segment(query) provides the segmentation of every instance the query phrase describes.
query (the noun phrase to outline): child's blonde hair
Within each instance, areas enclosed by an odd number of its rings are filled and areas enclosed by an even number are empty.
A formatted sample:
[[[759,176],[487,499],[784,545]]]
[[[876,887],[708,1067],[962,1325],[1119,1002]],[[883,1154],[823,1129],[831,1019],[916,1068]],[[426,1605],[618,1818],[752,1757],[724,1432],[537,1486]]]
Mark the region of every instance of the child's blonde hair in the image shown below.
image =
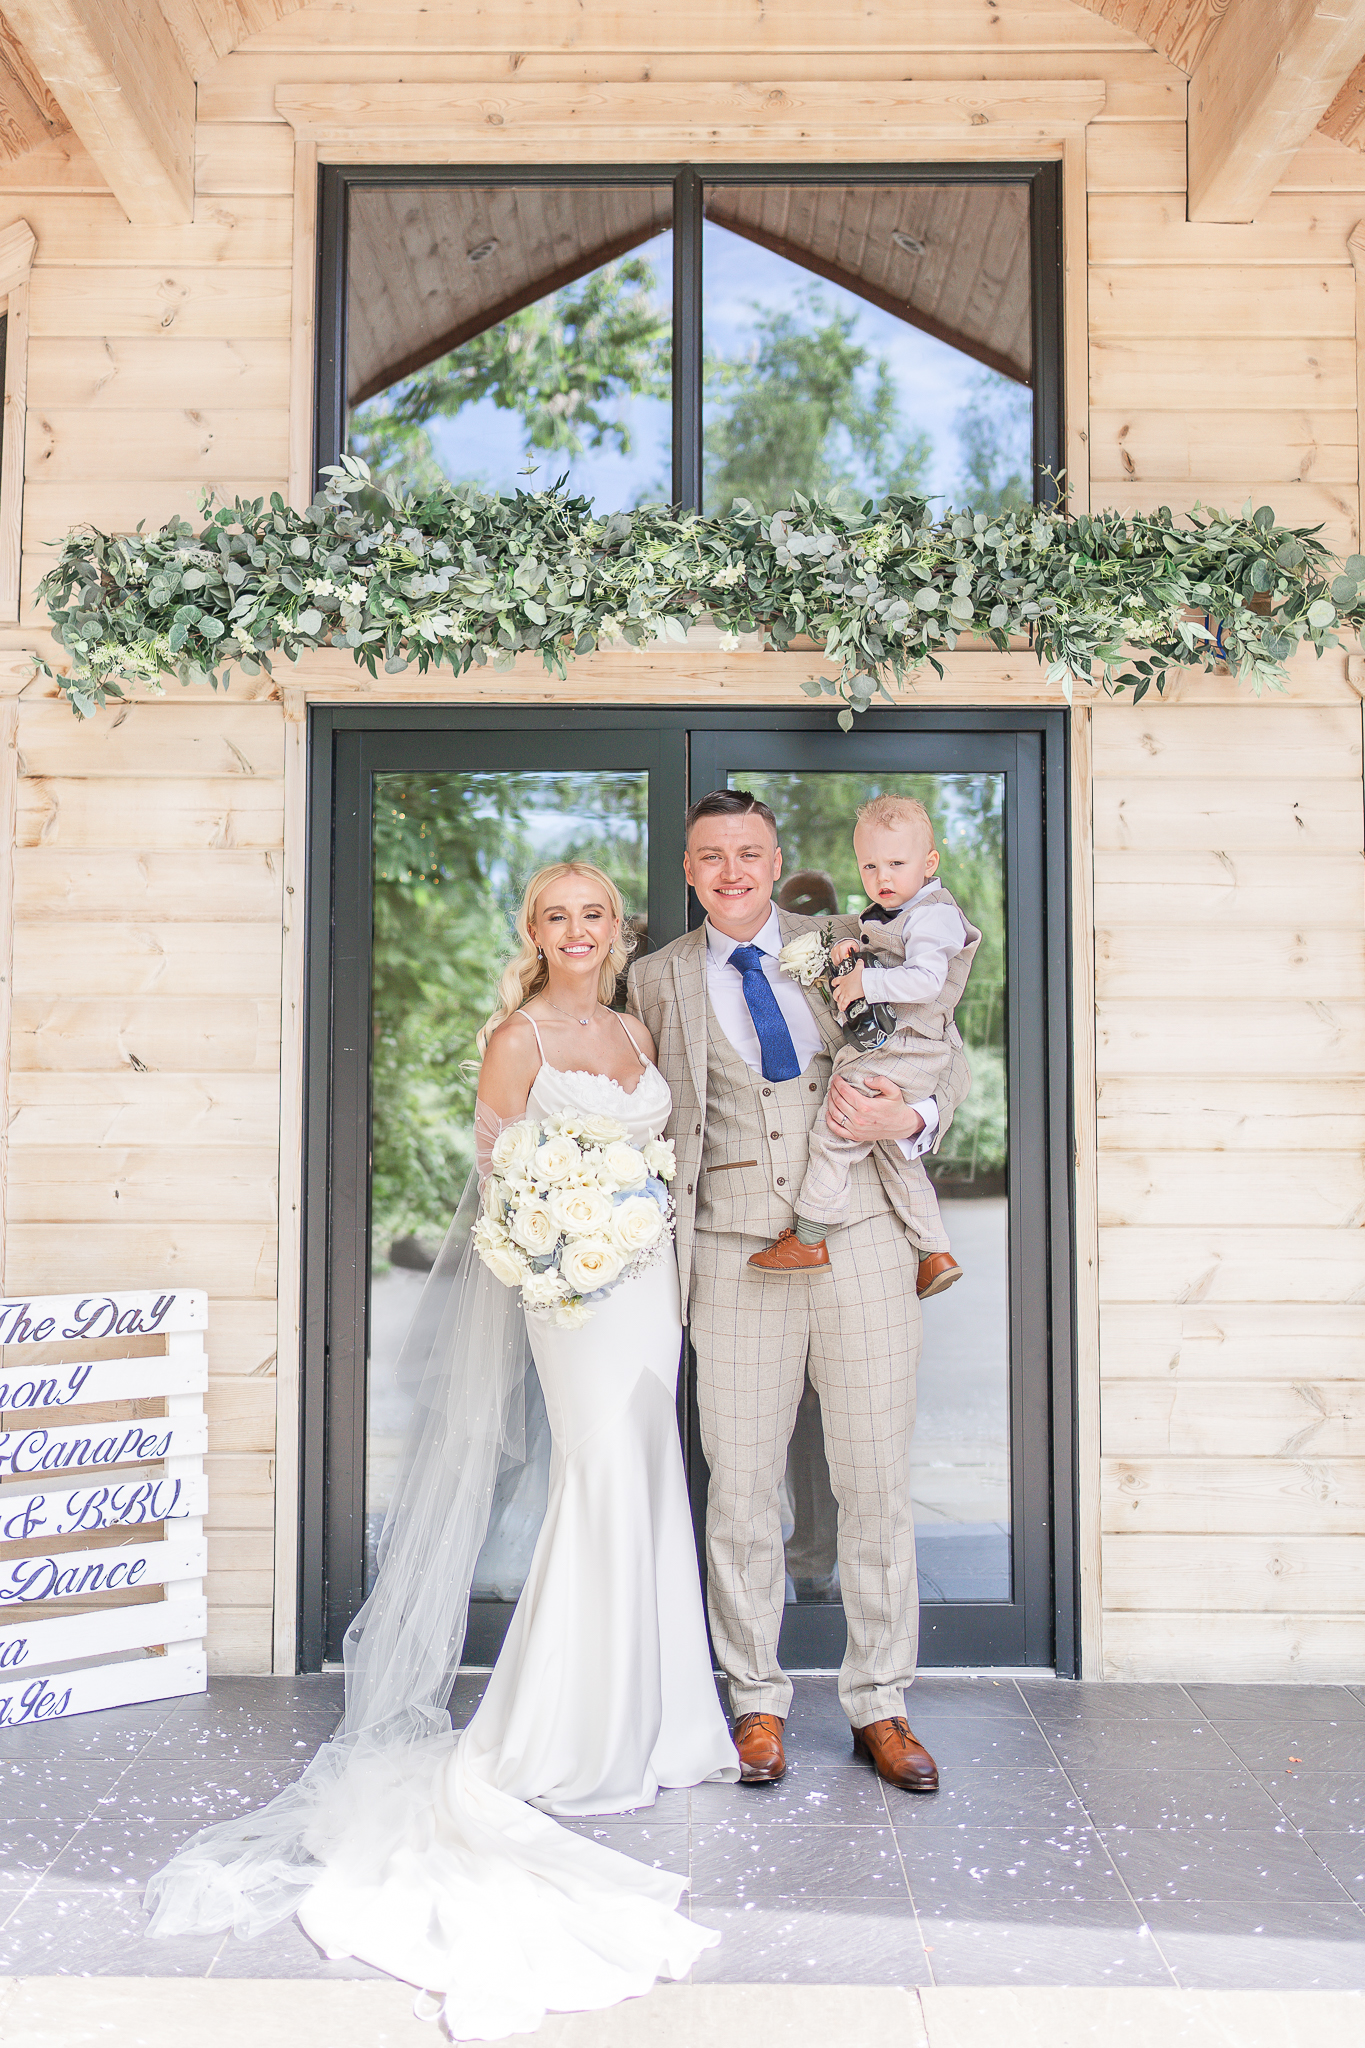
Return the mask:
[[[865,823],[876,826],[888,827],[909,823],[917,825],[924,835],[928,850],[937,851],[933,822],[925,806],[916,799],[890,793],[880,793],[862,804],[856,812],[855,824]]]

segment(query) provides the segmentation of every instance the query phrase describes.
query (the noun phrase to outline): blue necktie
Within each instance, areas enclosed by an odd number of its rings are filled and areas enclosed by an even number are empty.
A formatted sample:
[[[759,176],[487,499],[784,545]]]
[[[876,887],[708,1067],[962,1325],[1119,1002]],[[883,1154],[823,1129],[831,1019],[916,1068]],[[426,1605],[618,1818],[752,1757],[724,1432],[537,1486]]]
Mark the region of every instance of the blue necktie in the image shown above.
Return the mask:
[[[729,963],[740,969],[744,996],[758,1036],[763,1077],[771,1082],[797,1078],[801,1070],[791,1033],[772,989],[762,969],[763,954],[756,945],[735,947],[729,957]]]

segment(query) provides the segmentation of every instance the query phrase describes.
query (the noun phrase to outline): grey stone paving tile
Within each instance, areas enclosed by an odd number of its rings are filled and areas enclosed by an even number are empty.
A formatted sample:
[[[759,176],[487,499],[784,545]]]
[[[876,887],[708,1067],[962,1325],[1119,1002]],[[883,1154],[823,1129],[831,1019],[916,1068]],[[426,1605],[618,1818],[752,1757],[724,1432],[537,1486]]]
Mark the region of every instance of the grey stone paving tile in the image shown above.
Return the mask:
[[[1364,1726],[1365,1706],[1346,1686],[1291,1684],[1188,1684],[1185,1689],[1203,1713],[1214,1725],[1250,1722],[1267,1724],[1281,1721],[1300,1722],[1324,1720]]]
[[[0,1824],[0,1891],[29,1888],[48,1870],[81,1826],[80,1820],[28,1818],[5,1819]]]
[[[939,1985],[1172,1986],[1173,1979],[1162,1954],[1136,1910],[1129,1903],[1065,1902],[1050,1908],[987,1911],[968,1916],[920,1914],[920,1924],[934,1981]]]
[[[1295,1828],[1336,1828],[1365,1834],[1365,1773],[1295,1771],[1273,1776],[1267,1775],[1257,1779]]]
[[[1304,1833],[1304,1844],[1319,1857],[1351,1896],[1358,1901],[1365,1901],[1365,1833],[1354,1833],[1324,1829],[1311,1828]]]
[[[913,1730],[938,1763],[941,1771],[964,1765],[988,1765],[1047,1768],[1055,1767],[1056,1761],[1045,1732],[1030,1718],[995,1716],[966,1717],[959,1719],[919,1714],[911,1723]]]
[[[618,1815],[591,1817],[606,1824],[617,1822],[627,1824],[661,1824],[668,1822],[686,1826],[689,1822],[691,1793],[690,1788],[661,1788],[653,1803],[628,1810]]]
[[[903,1856],[912,1897],[921,1914],[981,1918],[1002,1909],[1014,1917],[1070,1899],[1126,1904],[1127,1894],[1098,1834],[1086,1828],[1054,1833],[1046,1831],[966,1828],[959,1830],[924,1830]]]
[[[171,1818],[151,1820],[144,1814],[120,1814],[104,1807],[73,1836],[45,1873],[52,1888],[73,1894],[83,1889],[102,1894],[115,1887],[132,1890],[139,1896],[149,1878],[164,1866],[205,1822],[190,1814],[182,1822]]]
[[[76,1975],[199,1977],[205,1975],[224,1939],[220,1934],[152,1941],[142,1939],[146,1921],[135,1893],[113,1890],[98,1895],[87,1890],[69,1893],[41,1887],[30,1893],[0,1931],[0,1973],[29,1976]]]
[[[1273,1828],[1282,1816],[1269,1791],[1247,1772],[1234,1769],[1113,1770],[1072,1768],[1067,1774],[1089,1813],[1100,1829],[1191,1825],[1197,1827],[1217,1825],[1238,1829]]]
[[[1236,1768],[1237,1760],[1226,1739],[1191,1708],[1183,1721],[1174,1716],[1159,1719],[1055,1724],[1048,1726],[1049,1739],[1060,1762],[1067,1767],[1142,1770]]]
[[[915,1831],[939,1827],[976,1826],[1042,1827],[1085,1822],[1085,1813],[1064,1772],[1054,1766],[1048,1769],[966,1765],[953,1767],[941,1775],[939,1792],[931,1795],[911,1794],[888,1787],[888,1809],[904,1846],[914,1839]]]
[[[141,1752],[169,1717],[169,1702],[165,1708],[125,1708],[0,1730],[0,1759],[10,1762],[62,1759],[77,1757],[129,1758]]]
[[[1344,1901],[1341,1905],[1288,1903],[1258,1912],[1238,1903],[1159,1904],[1145,1910],[1154,1935],[1183,1988],[1217,1990],[1355,1990],[1365,1987],[1365,1916]]]
[[[1224,1724],[1223,1735],[1247,1769],[1262,1779],[1292,1769],[1313,1772],[1335,1771],[1365,1773],[1365,1715],[1348,1720],[1309,1719],[1271,1723]]]
[[[98,1803],[145,1819],[160,1816],[194,1829],[264,1804],[302,1773],[303,1761],[226,1759],[219,1761],[211,1757],[203,1759],[162,1758],[136,1761],[118,1781],[110,1797]]]
[[[1024,1679],[1017,1681],[1019,1693],[1029,1710],[1046,1723],[1079,1724],[1094,1722],[1104,1725],[1117,1722],[1161,1720],[1196,1721],[1199,1717],[1182,1685],[1166,1683],[1077,1682]]]
[[[384,1973],[356,1958],[331,1960],[319,1951],[293,1918],[247,1941],[231,1935],[224,1938],[208,1973],[214,1978],[317,1979],[384,1979]]]
[[[848,1899],[909,1896],[892,1828],[719,1825],[692,1828],[692,1895],[698,1901],[710,1894],[759,1902],[837,1896]]]
[[[710,1896],[693,1903],[693,1919],[722,1933],[721,1943],[702,1954],[692,1974],[692,1982],[711,1982],[921,1986],[933,1981],[909,1898],[878,1900],[831,1898],[803,1900],[800,1904],[765,1905]]]
[[[1293,1830],[1265,1831],[1171,1829],[1107,1830],[1106,1845],[1135,1900],[1238,1901],[1249,1907],[1258,1900],[1265,1908],[1277,1901],[1344,1903],[1343,1892],[1332,1874]]]
[[[913,1725],[916,1715],[928,1713],[962,1719],[1002,1717],[1016,1722],[1025,1716],[1019,1686],[1015,1681],[988,1678],[936,1678],[932,1672],[919,1675],[906,1692],[907,1714]],[[1055,1689],[1056,1680],[1049,1684]]]
[[[218,1709],[210,1719],[175,1719],[152,1735],[143,1754],[153,1757],[232,1759],[251,1760],[283,1758],[307,1761],[335,1730],[337,1716],[331,1711],[247,1709]]]
[[[130,1768],[127,1759],[81,1757],[11,1760],[0,1757],[0,1813],[5,1819],[40,1818],[50,1821],[70,1820],[73,1826],[85,1818],[99,1800],[108,1795]]]
[[[694,1824],[723,1824],[888,1825],[887,1812],[880,1781],[873,1772],[796,1764],[790,1766],[784,1779],[773,1785],[711,1784],[695,1787],[691,1795],[691,1814]]]
[[[304,1673],[293,1675],[269,1675],[210,1678],[206,1695],[191,1696],[177,1707],[178,1714],[192,1713],[206,1703],[212,1707],[263,1707],[284,1710],[300,1707],[317,1711],[333,1705],[339,1713],[344,1702],[344,1679],[341,1673]]]
[[[685,1877],[689,1867],[689,1830],[687,1825],[634,1823],[611,1819],[576,1818],[558,1823],[571,1831],[652,1868],[671,1871]]]

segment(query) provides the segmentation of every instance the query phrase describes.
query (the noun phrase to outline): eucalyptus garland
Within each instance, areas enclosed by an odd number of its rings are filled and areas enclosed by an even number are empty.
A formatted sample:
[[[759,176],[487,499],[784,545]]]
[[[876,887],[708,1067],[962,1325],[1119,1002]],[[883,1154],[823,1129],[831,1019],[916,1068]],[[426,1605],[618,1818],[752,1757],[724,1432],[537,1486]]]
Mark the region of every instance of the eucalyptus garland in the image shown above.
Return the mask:
[[[1365,556],[1337,563],[1312,529],[1283,528],[1269,506],[1241,512],[1067,514],[1059,509],[934,513],[923,498],[801,498],[776,515],[737,500],[728,515],[705,517],[656,505],[602,517],[562,486],[501,497],[460,485],[409,498],[377,491],[364,464],[348,456],[304,513],[273,497],[201,510],[201,529],[177,518],[153,533],[71,532],[37,591],[71,666],[56,678],[77,712],[88,717],[133,678],[159,689],[163,675],[225,687],[233,664],[251,675],[324,646],[346,647],[372,675],[448,664],[457,673],[531,652],[562,678],[569,661],[603,646],[685,640],[688,627],[709,618],[730,648],[757,630],[777,649],[813,642],[836,674],[807,680],[806,692],[838,698],[841,726],[906,680],[966,638],[1006,651],[1025,639],[1061,690],[1083,679],[1139,699],[1176,669],[1224,667],[1256,691],[1285,684],[1285,664],[1305,640],[1320,653],[1365,620]]]

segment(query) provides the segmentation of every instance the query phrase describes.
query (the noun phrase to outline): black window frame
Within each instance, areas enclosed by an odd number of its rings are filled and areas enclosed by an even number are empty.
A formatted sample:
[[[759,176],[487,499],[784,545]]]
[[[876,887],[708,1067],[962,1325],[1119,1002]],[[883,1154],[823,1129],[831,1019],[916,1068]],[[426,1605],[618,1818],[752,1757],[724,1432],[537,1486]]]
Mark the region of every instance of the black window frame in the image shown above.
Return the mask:
[[[778,162],[758,164],[665,163],[520,166],[323,165],[319,167],[314,462],[315,488],[321,488],[323,467],[337,463],[345,446],[346,414],[347,227],[350,191],[360,186],[671,184],[673,191],[673,502],[689,509],[700,504],[703,448],[702,365],[702,232],[704,187],[717,184],[1028,184],[1030,196],[1034,498],[1053,503],[1065,465],[1062,221],[1062,168],[1059,160],[827,164]]]

